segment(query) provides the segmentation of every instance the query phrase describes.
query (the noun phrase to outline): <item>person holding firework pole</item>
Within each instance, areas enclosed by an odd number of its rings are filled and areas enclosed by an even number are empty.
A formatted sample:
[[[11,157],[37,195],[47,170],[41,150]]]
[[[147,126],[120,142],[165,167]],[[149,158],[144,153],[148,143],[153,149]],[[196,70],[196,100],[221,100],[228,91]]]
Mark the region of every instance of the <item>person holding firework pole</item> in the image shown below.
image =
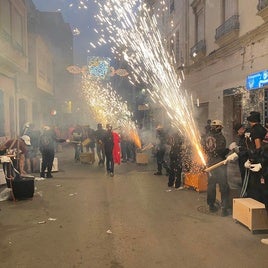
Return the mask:
[[[227,165],[223,164],[209,172],[208,182],[207,197],[207,203],[209,207],[209,212],[215,212],[219,209],[215,206],[216,196],[216,184],[218,183],[220,188],[221,196],[221,216],[228,216],[228,210],[227,212],[229,197],[229,186],[227,180]],[[229,151],[226,147],[226,139],[222,133],[223,123],[219,120],[213,120],[211,123],[211,127],[209,132],[206,136],[204,145],[205,149],[208,159],[208,166],[211,166],[217,163],[221,162],[226,161],[225,157]]]

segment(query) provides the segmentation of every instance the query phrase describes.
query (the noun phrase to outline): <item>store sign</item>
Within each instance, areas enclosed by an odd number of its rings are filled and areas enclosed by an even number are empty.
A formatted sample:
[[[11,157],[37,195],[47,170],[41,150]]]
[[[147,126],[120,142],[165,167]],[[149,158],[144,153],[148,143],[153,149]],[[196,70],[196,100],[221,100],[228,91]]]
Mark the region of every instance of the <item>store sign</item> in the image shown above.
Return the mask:
[[[247,75],[246,84],[246,88],[249,90],[258,89],[263,87],[268,86],[268,70],[266,70],[252,74],[248,76]]]

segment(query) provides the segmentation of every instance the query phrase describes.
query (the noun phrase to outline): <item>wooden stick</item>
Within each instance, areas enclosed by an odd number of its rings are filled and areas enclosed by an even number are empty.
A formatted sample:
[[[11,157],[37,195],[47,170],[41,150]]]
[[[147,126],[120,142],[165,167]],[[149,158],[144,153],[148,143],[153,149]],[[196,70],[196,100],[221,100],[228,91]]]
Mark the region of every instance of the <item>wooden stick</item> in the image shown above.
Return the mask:
[[[222,160],[224,161],[221,161],[209,167],[208,167],[203,171],[207,172],[210,172],[211,170],[215,170],[214,169],[226,164],[226,160]]]

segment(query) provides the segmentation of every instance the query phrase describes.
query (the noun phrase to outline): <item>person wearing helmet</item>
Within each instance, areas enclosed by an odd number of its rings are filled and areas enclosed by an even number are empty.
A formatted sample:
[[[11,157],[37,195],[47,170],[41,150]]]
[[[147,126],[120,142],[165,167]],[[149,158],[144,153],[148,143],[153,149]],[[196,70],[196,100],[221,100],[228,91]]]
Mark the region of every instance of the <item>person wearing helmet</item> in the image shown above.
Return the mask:
[[[207,203],[209,207],[209,212],[215,212],[219,209],[215,206],[216,196],[216,184],[219,184],[221,195],[221,215],[225,216],[229,215],[227,210],[229,201],[229,186],[227,180],[227,166],[223,165],[211,171],[210,171],[208,179],[207,199]],[[226,155],[230,151],[226,147],[226,140],[222,132],[223,126],[222,121],[218,120],[212,120],[211,127],[209,132],[205,138],[205,149],[208,159],[208,166],[211,166],[215,164],[224,160]]]

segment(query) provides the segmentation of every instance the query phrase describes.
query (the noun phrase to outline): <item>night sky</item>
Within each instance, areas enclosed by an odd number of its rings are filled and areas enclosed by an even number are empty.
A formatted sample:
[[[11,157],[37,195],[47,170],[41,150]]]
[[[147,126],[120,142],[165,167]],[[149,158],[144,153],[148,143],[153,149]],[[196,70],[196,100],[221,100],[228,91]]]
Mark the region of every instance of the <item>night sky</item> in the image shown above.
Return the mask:
[[[76,29],[76,28],[80,31],[80,35],[74,35],[74,63],[81,66],[86,65],[87,61],[87,56],[94,56],[111,57],[111,53],[108,47],[100,47],[94,48],[90,46],[90,42],[97,43],[98,38],[98,34],[93,30],[99,26],[97,26],[94,17],[98,12],[97,7],[93,0],[83,0],[88,9],[83,8],[79,8],[79,0],[32,0],[38,10],[43,11],[50,11],[61,12],[65,21],[70,24],[72,30]]]

